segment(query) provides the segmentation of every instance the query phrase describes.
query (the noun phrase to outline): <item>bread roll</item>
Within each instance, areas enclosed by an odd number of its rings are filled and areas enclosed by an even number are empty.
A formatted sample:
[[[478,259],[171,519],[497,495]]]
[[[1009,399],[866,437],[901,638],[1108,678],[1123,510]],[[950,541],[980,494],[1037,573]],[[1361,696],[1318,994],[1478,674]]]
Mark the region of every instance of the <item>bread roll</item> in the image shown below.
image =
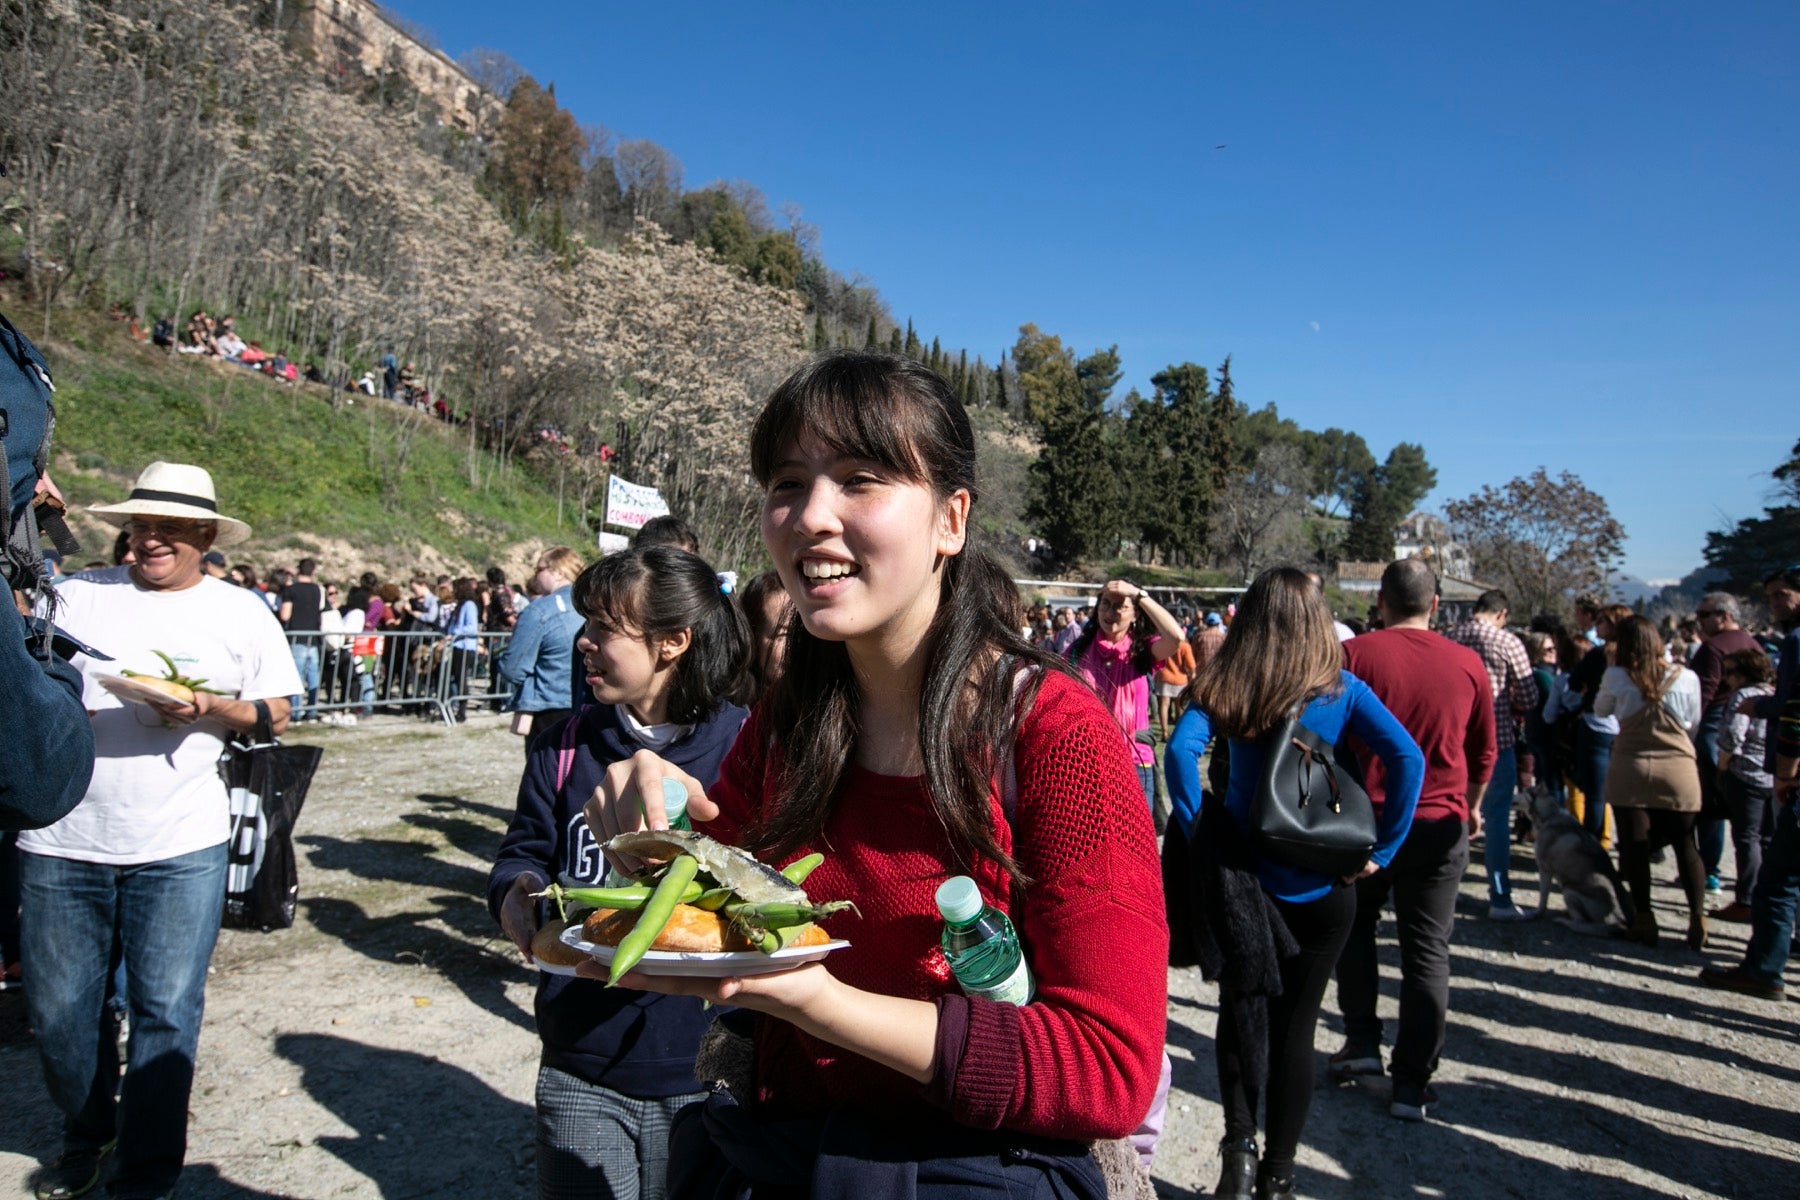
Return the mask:
[[[560,935],[567,926],[566,922],[552,918],[534,935],[531,944],[531,953],[535,960],[557,966],[574,967],[587,960],[587,956],[560,941]]]
[[[686,903],[676,907],[669,921],[652,945],[653,950],[677,952],[701,952],[746,951],[754,949],[742,936],[731,929],[729,919],[721,912],[711,912]],[[595,944],[616,946],[636,924],[639,912],[601,909],[591,914],[583,924],[583,939]],[[789,946],[809,946],[830,942],[830,935],[817,925],[807,925],[790,939]]]

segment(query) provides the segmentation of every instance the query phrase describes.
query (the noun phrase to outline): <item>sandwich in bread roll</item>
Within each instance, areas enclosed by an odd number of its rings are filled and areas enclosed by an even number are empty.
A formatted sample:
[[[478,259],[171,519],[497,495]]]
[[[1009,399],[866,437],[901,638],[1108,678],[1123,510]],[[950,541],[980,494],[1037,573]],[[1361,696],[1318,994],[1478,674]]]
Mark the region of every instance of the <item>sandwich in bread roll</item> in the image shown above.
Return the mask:
[[[165,693],[173,704],[179,706],[190,706],[194,704],[195,694],[192,688],[172,680],[133,673],[127,677],[132,683]]]
[[[755,948],[743,935],[732,928],[729,917],[723,912],[708,911],[689,904],[676,905],[669,920],[651,946],[651,950],[690,953],[751,951]],[[599,909],[588,916],[583,925],[583,938],[592,944],[615,946],[636,926],[639,912]],[[790,946],[820,945],[830,941],[830,935],[816,924],[809,924],[792,935],[786,943]]]

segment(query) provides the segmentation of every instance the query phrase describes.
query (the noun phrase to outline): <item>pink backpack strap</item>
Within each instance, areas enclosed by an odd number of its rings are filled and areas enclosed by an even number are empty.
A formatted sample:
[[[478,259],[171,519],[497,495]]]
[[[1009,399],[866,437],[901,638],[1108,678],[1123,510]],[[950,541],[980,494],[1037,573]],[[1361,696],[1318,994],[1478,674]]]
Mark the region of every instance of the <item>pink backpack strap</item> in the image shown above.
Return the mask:
[[[572,770],[575,756],[578,728],[589,707],[585,706],[573,713],[566,723],[558,750],[556,784],[555,793],[560,795]]]

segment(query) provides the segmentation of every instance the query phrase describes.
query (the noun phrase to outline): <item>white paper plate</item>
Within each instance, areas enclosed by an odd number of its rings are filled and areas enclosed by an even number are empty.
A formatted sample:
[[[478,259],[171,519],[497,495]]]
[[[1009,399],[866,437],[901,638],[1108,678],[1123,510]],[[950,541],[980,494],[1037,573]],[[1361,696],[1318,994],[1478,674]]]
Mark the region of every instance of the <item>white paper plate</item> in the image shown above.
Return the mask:
[[[550,963],[534,958],[531,964],[539,971],[546,974],[564,976],[575,976],[577,972],[576,967],[572,966]]]
[[[698,952],[648,951],[636,969],[648,975],[719,978],[773,973],[822,959],[830,953],[850,945],[849,941],[835,940],[822,944],[786,948],[767,955],[757,951],[723,952]],[[562,933],[561,941],[605,965],[610,966],[616,947],[589,943],[582,938],[582,926],[574,925]]]
[[[161,690],[125,676],[102,676],[97,681],[102,688],[122,700],[158,708],[168,708],[181,709],[187,707],[183,702]]]

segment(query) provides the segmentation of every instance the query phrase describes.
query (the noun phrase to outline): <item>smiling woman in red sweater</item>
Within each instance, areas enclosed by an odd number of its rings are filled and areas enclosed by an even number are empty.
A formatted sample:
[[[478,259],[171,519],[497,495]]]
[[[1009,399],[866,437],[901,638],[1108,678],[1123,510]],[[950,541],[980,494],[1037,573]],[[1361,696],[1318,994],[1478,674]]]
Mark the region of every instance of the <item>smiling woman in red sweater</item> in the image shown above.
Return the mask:
[[[699,828],[781,865],[818,849],[828,856],[806,885],[814,901],[853,900],[862,917],[832,919],[831,930],[854,944],[824,961],[777,974],[719,981],[628,975],[628,986],[697,995],[755,1011],[756,1083],[754,1129],[802,1129],[798,1166],[731,1134],[715,1096],[704,1120],[722,1169],[698,1194],[748,1196],[800,1188],[817,1196],[890,1194],[905,1173],[907,1195],[1104,1194],[1085,1142],[1129,1135],[1145,1117],[1157,1085],[1165,1034],[1167,938],[1155,841],[1125,740],[1109,714],[1060,662],[1019,637],[1018,596],[997,564],[968,541],[976,490],[974,438],[965,412],[941,377],[905,359],[848,352],[813,360],[776,389],[753,431],[752,468],[764,488],[763,537],[796,610],[783,678],[746,724],[711,793],[648,751],[614,768],[586,812],[602,841],[644,820],[636,794],[655,795],[664,775],[684,781]],[[939,948],[935,890],[951,874],[972,874],[987,902],[1012,914],[1037,984],[1033,1001],[1020,1007],[962,995]]]

